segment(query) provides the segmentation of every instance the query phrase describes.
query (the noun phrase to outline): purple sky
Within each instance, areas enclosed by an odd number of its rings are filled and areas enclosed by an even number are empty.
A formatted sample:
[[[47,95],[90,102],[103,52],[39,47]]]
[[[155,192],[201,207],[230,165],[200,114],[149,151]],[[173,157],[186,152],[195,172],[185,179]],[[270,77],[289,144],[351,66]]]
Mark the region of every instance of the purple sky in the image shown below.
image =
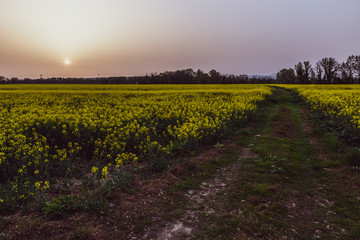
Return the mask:
[[[0,76],[25,78],[24,77],[36,78],[41,74],[45,77],[78,77],[136,75],[188,68],[210,70],[214,68],[222,73],[237,74],[272,74],[283,68],[292,67],[299,61],[310,60],[313,65],[323,57],[333,57],[342,62],[350,55],[360,53],[360,0],[222,0],[151,0],[30,0],[0,0]],[[67,59],[71,64],[64,64]]]

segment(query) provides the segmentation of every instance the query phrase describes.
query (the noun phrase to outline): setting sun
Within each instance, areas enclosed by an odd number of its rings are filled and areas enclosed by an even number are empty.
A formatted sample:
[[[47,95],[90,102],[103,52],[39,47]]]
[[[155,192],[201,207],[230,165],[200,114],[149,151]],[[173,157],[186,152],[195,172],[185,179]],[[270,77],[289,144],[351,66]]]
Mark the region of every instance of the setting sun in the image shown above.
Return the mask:
[[[67,65],[71,64],[70,63],[70,60],[67,59],[63,62]]]

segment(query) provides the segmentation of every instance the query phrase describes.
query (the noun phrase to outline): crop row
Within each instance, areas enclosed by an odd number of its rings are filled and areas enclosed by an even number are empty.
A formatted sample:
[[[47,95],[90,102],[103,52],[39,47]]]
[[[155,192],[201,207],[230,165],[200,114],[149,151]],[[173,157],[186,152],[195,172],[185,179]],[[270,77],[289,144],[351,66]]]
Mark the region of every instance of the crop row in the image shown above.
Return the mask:
[[[360,129],[360,87],[356,85],[309,85],[296,85],[287,87],[297,91],[301,98],[302,98],[310,105],[312,110],[318,111],[322,111],[326,115],[333,118],[340,118],[348,121],[348,124],[350,124],[356,129]]]

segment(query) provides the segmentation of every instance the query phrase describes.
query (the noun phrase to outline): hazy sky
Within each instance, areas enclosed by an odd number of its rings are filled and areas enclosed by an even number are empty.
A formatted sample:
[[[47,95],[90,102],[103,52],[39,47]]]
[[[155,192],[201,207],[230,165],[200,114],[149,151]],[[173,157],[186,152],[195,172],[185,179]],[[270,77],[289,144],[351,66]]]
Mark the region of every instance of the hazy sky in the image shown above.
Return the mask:
[[[0,75],[8,77],[40,77],[73,76],[77,77],[135,75],[188,68],[210,70],[214,68],[222,73],[243,74],[272,74],[283,68],[291,67],[299,61],[309,60],[314,64],[323,57],[334,57],[341,62],[352,54],[360,54],[360,0],[354,0],[127,0],[0,0]],[[65,64],[65,60],[69,60],[71,64]]]

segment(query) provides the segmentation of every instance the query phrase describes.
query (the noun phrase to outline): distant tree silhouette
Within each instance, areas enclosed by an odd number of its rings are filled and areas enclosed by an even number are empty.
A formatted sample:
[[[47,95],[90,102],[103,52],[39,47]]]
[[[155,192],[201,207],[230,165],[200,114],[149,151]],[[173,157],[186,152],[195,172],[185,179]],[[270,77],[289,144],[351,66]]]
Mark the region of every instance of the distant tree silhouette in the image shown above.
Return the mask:
[[[339,67],[339,63],[334,59],[336,58],[322,58],[319,62],[318,61],[319,65],[322,69],[324,74],[324,78],[327,84],[332,84],[337,76],[338,69]]]
[[[323,70],[319,61],[318,63],[317,61],[316,66],[316,78],[319,84],[321,84],[323,80]]]
[[[354,79],[353,83],[359,83],[360,79],[360,55],[352,55],[350,56],[349,56],[347,61],[350,66],[350,67],[352,70],[354,75],[353,78]]]
[[[304,83],[310,83],[311,77],[312,76],[314,72],[310,63],[310,61],[304,61]]]
[[[295,70],[297,82],[303,84],[307,84],[311,83],[311,78],[314,74],[312,67],[309,61],[304,61],[303,63],[301,62],[295,65],[294,70]]]
[[[302,83],[302,84],[306,82],[305,77],[305,70],[303,64],[304,63],[298,62],[300,63],[296,64],[294,68],[296,75],[297,82]]]
[[[296,81],[290,83],[307,83],[320,84],[324,83],[331,84],[335,83],[338,84],[342,83],[343,84],[349,83],[356,84],[360,83],[360,56],[352,55],[347,58],[346,62],[340,63],[334,58],[323,58],[317,62],[314,68],[311,66],[310,61],[300,62],[294,66],[294,69],[296,77]],[[284,69],[278,73],[278,81],[281,82],[289,81],[288,77],[291,72],[285,71],[290,69]]]
[[[196,79],[197,79],[196,83],[200,84],[204,84],[208,83],[209,76],[208,74],[203,72],[202,70],[198,69],[196,73]]]
[[[342,63],[340,67],[341,75],[343,82],[348,83],[356,83],[356,78],[355,74],[356,70],[355,71],[356,62],[356,58],[354,55],[347,57],[347,61]]]
[[[0,76],[0,83],[6,83],[7,82],[7,78],[3,76]]]
[[[208,82],[214,84],[218,83],[221,83],[221,74],[214,69],[213,69],[209,71],[209,81],[211,82]]]
[[[278,72],[276,76],[277,82],[280,83],[285,83],[289,84],[296,83],[296,77],[294,69],[290,68],[288,69],[283,69]]]

